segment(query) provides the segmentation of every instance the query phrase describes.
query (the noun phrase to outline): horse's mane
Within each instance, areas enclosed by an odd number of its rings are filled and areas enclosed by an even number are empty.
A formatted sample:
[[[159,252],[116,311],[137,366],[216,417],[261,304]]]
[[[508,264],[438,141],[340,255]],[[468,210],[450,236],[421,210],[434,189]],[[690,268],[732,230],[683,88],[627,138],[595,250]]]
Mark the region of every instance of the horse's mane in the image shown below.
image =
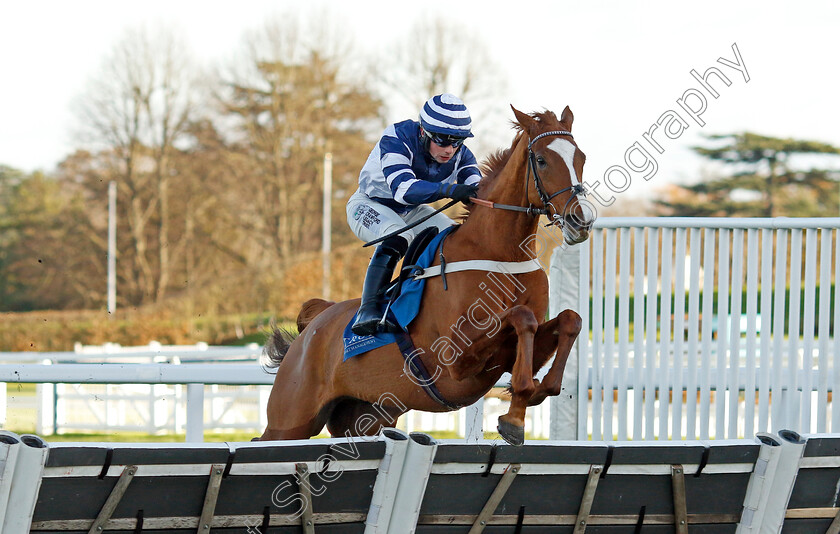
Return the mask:
[[[480,183],[482,187],[488,185],[494,181],[507,163],[513,151],[515,145],[519,138],[519,135],[517,135],[511,147],[504,149],[498,149],[482,161],[480,165],[480,170],[482,175],[482,179]]]
[[[482,161],[480,165],[480,169],[482,173],[481,185],[488,185],[493,182],[507,163],[516,145],[520,138],[524,133],[522,127],[519,123],[512,121],[511,123],[513,128],[517,132],[511,145],[509,148],[497,150]],[[538,122],[547,124],[548,129],[562,129],[562,126],[554,113],[548,110],[528,114]]]
[[[512,126],[516,133],[511,146],[505,149],[498,149],[485,158],[479,165],[482,174],[482,178],[479,191],[489,186],[498,176],[509,160],[513,151],[521,136],[525,134],[519,122],[511,121]],[[547,130],[554,129],[564,129],[554,113],[548,110],[530,113],[529,116],[533,118],[540,123],[544,123],[548,126]]]

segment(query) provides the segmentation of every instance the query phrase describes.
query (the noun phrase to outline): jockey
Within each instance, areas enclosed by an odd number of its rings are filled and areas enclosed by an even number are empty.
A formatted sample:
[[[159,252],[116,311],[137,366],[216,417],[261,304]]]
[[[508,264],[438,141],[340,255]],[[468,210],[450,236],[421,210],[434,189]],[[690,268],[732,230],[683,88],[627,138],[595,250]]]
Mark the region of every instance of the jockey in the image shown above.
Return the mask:
[[[429,98],[420,112],[419,121],[407,120],[389,126],[370,154],[360,173],[358,190],[349,199],[346,209],[349,225],[356,236],[367,242],[396,231],[435,211],[428,203],[447,198],[468,203],[476,194],[481,176],[474,154],[462,143],[472,136],[470,115],[464,103],[456,96],[445,93]],[[364,282],[360,310],[351,330],[358,335],[371,335],[377,332],[382,318],[377,306],[377,294],[390,280],[397,262],[406,254],[409,243],[424,229],[435,226],[442,230],[452,225],[453,221],[441,212],[419,225],[383,241],[373,253]],[[400,331],[399,326],[385,320],[383,331]]]

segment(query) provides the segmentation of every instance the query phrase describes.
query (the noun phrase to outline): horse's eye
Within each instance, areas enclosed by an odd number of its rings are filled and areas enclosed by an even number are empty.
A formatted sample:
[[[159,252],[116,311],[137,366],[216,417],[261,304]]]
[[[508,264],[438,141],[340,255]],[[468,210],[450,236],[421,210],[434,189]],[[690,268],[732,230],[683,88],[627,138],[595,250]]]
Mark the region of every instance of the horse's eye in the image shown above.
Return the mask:
[[[545,158],[542,156],[537,156],[536,159],[537,163],[540,168],[545,168],[547,164]]]

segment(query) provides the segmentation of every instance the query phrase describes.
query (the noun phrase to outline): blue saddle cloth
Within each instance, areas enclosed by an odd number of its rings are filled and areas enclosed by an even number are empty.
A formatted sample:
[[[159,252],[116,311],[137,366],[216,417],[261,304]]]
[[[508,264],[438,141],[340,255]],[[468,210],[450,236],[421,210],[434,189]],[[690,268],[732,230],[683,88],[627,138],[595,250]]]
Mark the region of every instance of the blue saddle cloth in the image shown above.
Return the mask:
[[[409,278],[402,283],[401,292],[389,310],[389,317],[405,330],[418,314],[426,279],[416,280]],[[358,336],[352,332],[351,325],[355,322],[356,314],[352,318],[345,328],[343,335],[344,351],[344,361],[354,356],[365,353],[379,347],[398,342],[398,334],[390,333],[377,333],[371,336]],[[418,267],[427,268],[432,264],[437,250],[441,242],[457,226],[452,226],[437,234],[431,241],[415,263]],[[380,309],[384,310],[387,300],[387,299],[380,300]]]

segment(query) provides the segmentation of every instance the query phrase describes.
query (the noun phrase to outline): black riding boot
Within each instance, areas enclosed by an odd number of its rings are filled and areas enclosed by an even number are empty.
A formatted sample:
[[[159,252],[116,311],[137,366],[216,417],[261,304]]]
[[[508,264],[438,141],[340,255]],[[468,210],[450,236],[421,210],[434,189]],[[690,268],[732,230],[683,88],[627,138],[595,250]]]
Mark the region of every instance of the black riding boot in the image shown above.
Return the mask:
[[[363,285],[362,298],[357,318],[351,329],[355,335],[372,335],[379,331],[382,317],[377,305],[379,292],[390,282],[395,266],[406,251],[407,243],[405,239],[398,236],[387,240],[377,247],[370,262]],[[401,331],[399,326],[386,319],[381,331],[390,332]]]

